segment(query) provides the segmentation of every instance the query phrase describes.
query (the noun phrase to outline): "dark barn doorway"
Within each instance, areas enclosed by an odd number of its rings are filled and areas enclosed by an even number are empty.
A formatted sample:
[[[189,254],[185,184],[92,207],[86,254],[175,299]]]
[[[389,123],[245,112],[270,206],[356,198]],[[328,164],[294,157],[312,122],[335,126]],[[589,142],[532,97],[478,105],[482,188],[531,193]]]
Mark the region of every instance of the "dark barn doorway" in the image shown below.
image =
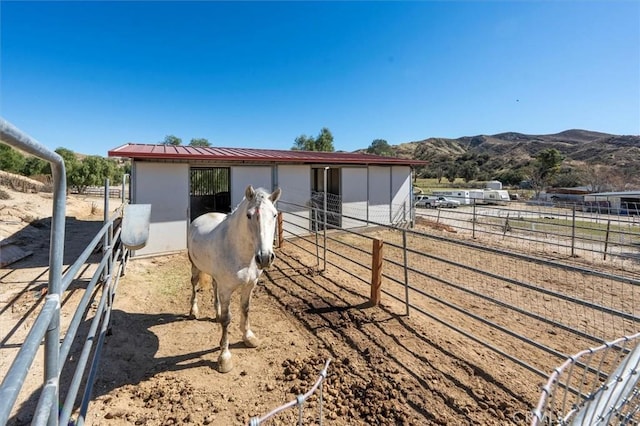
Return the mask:
[[[226,167],[211,167],[205,168],[199,167],[190,169],[190,221],[205,213],[212,212],[230,213],[231,209],[230,188],[230,168]]]

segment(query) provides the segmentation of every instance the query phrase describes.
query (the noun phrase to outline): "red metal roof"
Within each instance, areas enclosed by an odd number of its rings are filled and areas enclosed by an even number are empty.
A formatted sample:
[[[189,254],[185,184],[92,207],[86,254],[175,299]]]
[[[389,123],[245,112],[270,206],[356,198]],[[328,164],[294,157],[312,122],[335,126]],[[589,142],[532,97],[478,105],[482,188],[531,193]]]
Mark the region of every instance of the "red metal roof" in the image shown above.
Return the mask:
[[[230,162],[247,162],[301,163],[342,164],[403,165],[427,166],[426,161],[357,153],[337,152],[324,152],[308,151],[237,148],[180,146],[157,144],[139,144],[129,143],[109,151],[108,157],[120,157],[136,159],[157,159],[208,160]]]

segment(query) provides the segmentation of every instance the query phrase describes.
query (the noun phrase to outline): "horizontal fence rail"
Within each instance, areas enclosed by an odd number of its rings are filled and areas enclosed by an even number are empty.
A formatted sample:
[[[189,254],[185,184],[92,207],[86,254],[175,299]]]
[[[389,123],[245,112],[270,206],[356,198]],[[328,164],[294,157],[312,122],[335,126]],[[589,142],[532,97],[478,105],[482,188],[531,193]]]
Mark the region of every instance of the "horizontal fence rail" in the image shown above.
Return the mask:
[[[34,366],[34,360],[44,337],[44,367],[45,373],[31,424],[67,425],[72,423],[71,418],[75,409],[79,410],[74,424],[80,425],[84,424],[102,345],[108,328],[109,318],[117,284],[128,259],[128,250],[120,244],[120,229],[118,225],[122,216],[122,208],[109,215],[109,196],[104,196],[104,225],[76,260],[63,272],[66,201],[66,180],[63,160],[55,153],[50,152],[36,141],[4,120],[0,119],[0,141],[52,163],[54,183],[49,271],[46,300],[33,325],[0,385],[0,424],[5,424],[9,420],[28,373]],[[80,284],[84,292],[68,324],[63,324],[61,317],[61,297],[73,282]],[[91,324],[86,335],[78,334],[81,322],[90,319]],[[101,258],[97,266],[90,263],[90,257],[101,249]],[[99,297],[98,307],[92,318],[88,318],[91,305]],[[84,283],[83,271],[95,268],[88,283]],[[68,382],[61,383],[61,375],[66,372],[73,378]],[[82,394],[82,404],[78,406],[75,399]],[[103,194],[108,194],[109,184],[107,180]],[[74,363],[66,363],[73,354]]]
[[[315,266],[336,268],[354,278],[354,285],[370,291],[372,304],[392,301],[402,303],[406,315],[417,313],[441,324],[483,346],[539,377],[547,378],[550,366],[559,364],[578,348],[587,348],[640,331],[640,277],[635,271],[635,265],[621,264],[619,255],[606,259],[613,265],[602,265],[602,258],[595,262],[578,250],[578,240],[584,245],[596,238],[575,226],[566,224],[546,229],[543,235],[522,235],[511,232],[512,244],[501,244],[506,234],[504,224],[514,213],[500,210],[501,214],[473,211],[473,207],[453,209],[463,220],[444,222],[449,210],[431,208],[426,226],[420,219],[422,212],[415,213],[415,227],[392,225],[363,218],[362,212],[355,215],[340,214],[340,222],[351,224],[346,228],[313,224],[315,220],[323,221],[324,216],[317,207],[285,203],[284,226],[288,230],[285,243],[316,257]],[[618,252],[623,251],[620,240],[635,241],[637,232],[632,218],[620,218],[625,227],[617,236]],[[548,256],[558,250],[558,240],[566,245],[566,253],[571,253],[572,239],[575,252],[583,256],[578,263],[573,256]],[[592,217],[594,223],[607,223],[613,219]],[[574,211],[569,209],[566,221],[573,223]],[[486,226],[487,218],[498,219],[495,225]],[[579,367],[592,372],[593,367],[576,362]],[[529,247],[526,242],[534,238],[537,246]],[[608,249],[614,247],[610,232]],[[381,300],[374,286],[380,286]],[[487,243],[498,236],[497,244]],[[637,250],[632,244],[625,249]]]

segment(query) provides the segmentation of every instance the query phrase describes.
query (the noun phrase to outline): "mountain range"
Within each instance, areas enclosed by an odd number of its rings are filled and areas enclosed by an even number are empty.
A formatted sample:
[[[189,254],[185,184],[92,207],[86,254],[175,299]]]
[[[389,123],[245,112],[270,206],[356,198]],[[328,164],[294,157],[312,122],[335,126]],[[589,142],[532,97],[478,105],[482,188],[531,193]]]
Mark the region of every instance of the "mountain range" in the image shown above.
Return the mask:
[[[558,150],[569,164],[598,164],[621,167],[633,167],[640,172],[640,135],[616,135],[586,130],[573,129],[554,134],[542,135],[532,135],[514,132],[509,132],[492,135],[467,136],[454,139],[433,137],[422,140],[391,146],[396,156],[429,160],[444,156],[454,159],[466,154],[487,155],[500,158],[506,162],[514,165],[529,161],[544,149],[554,148]]]

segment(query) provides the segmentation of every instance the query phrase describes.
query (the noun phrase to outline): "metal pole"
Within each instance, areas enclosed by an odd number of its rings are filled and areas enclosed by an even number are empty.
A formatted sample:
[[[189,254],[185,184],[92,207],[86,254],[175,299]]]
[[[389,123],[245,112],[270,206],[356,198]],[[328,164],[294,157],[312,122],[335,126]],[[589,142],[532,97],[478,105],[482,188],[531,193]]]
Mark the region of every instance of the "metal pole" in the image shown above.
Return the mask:
[[[312,206],[313,211],[314,223],[315,238],[316,254],[316,267],[318,267],[319,269],[320,264],[320,260],[318,236],[318,229],[317,229],[319,225],[318,222],[318,213],[317,208],[313,207]]]
[[[110,180],[107,178],[105,181],[104,216],[103,214],[104,224],[108,223],[110,218],[109,212],[110,206],[109,200],[109,196]],[[110,226],[109,231],[105,233],[105,243],[103,247],[103,253],[105,253],[111,248],[113,237],[113,226]],[[107,276],[111,276],[112,273],[113,263],[112,257],[108,263],[107,270]],[[110,254],[113,255],[113,252]]]
[[[472,238],[475,239],[476,219],[476,202],[474,197],[473,202],[473,207],[472,226]]]
[[[5,142],[14,147],[43,159],[51,164],[52,175],[54,183],[53,198],[52,227],[50,237],[48,298],[57,299],[57,307],[45,335],[45,383],[55,383],[55,388],[53,400],[57,403],[59,402],[59,365],[60,333],[60,306],[64,248],[66,205],[66,176],[64,160],[56,153],[48,150],[32,138],[19,130],[4,119],[0,118],[0,138]],[[48,421],[49,426],[57,426],[58,421],[57,410],[51,410]]]
[[[122,178],[121,201],[123,207],[126,201],[125,193],[126,183],[126,179],[129,175],[125,173]]]
[[[404,274],[405,294],[405,298],[406,316],[408,317],[410,313],[409,289],[408,276],[408,262],[407,239],[407,233],[404,229],[402,233],[403,239],[403,245],[404,267]]]
[[[576,211],[575,206],[574,204],[572,211],[572,229],[571,250],[571,257],[575,257],[575,242],[576,222]]]
[[[327,171],[329,167],[324,168],[323,182],[324,198],[323,202],[324,218],[323,223],[324,221],[323,239],[324,239],[323,244],[323,271],[327,270],[326,269],[326,262],[327,240],[326,234],[327,230]]]

